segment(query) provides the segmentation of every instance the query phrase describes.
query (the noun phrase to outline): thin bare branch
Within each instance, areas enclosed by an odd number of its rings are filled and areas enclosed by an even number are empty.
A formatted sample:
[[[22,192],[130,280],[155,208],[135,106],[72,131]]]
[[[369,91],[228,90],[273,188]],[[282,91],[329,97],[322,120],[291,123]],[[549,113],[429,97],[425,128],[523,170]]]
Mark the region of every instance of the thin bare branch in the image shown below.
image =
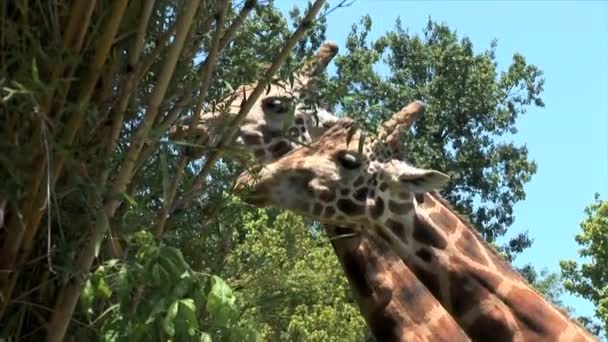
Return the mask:
[[[195,124],[199,112],[201,112],[211,80],[211,76],[215,67],[220,50],[220,45],[223,32],[224,22],[229,6],[229,1],[223,0],[218,5],[220,10],[217,16],[215,32],[213,36],[212,43],[203,67],[201,71],[201,87],[198,100],[192,118],[192,124]],[[184,155],[180,159],[176,175],[166,196],[163,201],[163,208],[156,227],[155,232],[157,236],[162,235],[173,204],[177,189],[183,175],[186,166],[188,162],[188,158]]]

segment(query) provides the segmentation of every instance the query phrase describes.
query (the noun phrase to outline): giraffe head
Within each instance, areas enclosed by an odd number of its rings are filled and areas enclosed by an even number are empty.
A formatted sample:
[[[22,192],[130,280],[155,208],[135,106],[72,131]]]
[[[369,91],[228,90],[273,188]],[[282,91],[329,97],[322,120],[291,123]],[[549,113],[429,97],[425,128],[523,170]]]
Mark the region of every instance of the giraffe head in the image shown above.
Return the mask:
[[[309,146],[299,147],[280,159],[265,166],[257,176],[244,173],[237,183],[237,191],[242,191],[244,200],[258,206],[272,206],[292,210],[325,223],[373,224],[385,225],[391,217],[413,215],[413,207],[414,195],[439,189],[448,182],[449,177],[441,172],[417,168],[404,161],[390,158],[383,153],[386,146],[384,142],[372,139],[365,142],[361,139],[361,132],[351,119],[341,119],[316,142]]]
[[[317,138],[337,121],[337,118],[324,109],[313,110],[305,107],[301,100],[315,96],[316,90],[314,79],[326,68],[328,64],[338,51],[337,45],[332,42],[325,42],[313,60],[305,62],[303,67],[296,73],[292,83],[280,82],[271,85],[266,93],[259,98],[243,122],[234,147],[240,150],[244,150],[253,156],[254,160],[265,163],[278,158],[296,147],[298,143],[308,143]],[[257,84],[241,86],[226,100],[227,105],[224,110],[201,114],[194,125],[190,124],[191,118],[187,118],[179,122],[170,129],[170,137],[175,140],[198,141],[199,144],[212,145],[215,139],[220,137],[233,117],[240,110],[240,106]],[[188,152],[190,156],[196,158],[201,156],[204,152],[195,148]]]

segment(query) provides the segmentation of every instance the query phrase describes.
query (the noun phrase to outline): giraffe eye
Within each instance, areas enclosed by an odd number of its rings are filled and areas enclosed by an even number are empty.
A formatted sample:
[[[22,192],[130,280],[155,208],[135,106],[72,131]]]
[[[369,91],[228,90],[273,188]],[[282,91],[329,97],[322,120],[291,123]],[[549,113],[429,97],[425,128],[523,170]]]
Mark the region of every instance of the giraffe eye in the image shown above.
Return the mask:
[[[360,160],[354,155],[350,153],[346,152],[338,154],[338,161],[340,162],[341,166],[347,169],[353,170],[359,168],[362,164]]]
[[[265,113],[278,114],[285,114],[289,112],[290,106],[290,99],[283,97],[267,97],[262,100],[262,108]]]

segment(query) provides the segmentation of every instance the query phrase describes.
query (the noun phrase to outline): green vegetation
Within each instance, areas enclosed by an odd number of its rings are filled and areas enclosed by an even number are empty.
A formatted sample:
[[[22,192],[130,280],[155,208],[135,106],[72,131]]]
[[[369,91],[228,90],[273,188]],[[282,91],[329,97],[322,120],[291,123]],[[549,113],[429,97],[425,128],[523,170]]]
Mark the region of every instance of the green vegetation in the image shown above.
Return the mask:
[[[581,246],[579,253],[586,261],[579,263],[572,261],[564,261],[560,263],[565,288],[570,292],[587,299],[596,306],[595,317],[599,323],[588,317],[583,317],[579,319],[588,326],[597,336],[603,331],[604,338],[608,339],[608,201],[600,200],[599,194],[595,194],[595,203],[590,204],[585,211],[587,217],[581,224],[581,233],[576,236],[576,240]]]
[[[260,78],[266,65],[281,67],[275,76],[286,80],[304,57],[311,56],[325,39],[325,6],[314,23],[304,19],[312,6],[291,12],[293,28],[271,2],[244,1],[233,4],[226,1],[144,1],[4,1],[0,6],[0,233],[0,340],[90,340],[255,341],[259,340],[328,341],[361,340],[369,336],[329,242],[318,227],[288,213],[246,207],[231,195],[232,183],[242,168],[228,151],[209,149],[201,160],[188,160],[187,146],[167,141],[168,128],[178,119],[217,105],[236,87]],[[542,78],[540,70],[516,54],[504,73],[497,70],[493,45],[476,54],[469,39],[459,37],[445,25],[431,21],[420,35],[408,34],[398,22],[395,29],[372,43],[367,37],[372,24],[367,16],[353,30],[337,61],[337,74],[323,82],[320,103],[364,122],[369,129],[413,99],[423,99],[429,107],[408,141],[408,158],[420,165],[447,171],[454,180],[444,194],[468,215],[491,243],[504,234],[513,221],[512,204],[524,198],[523,186],[536,170],[524,147],[497,141],[496,137],[515,133],[514,122],[531,105],[541,105]],[[571,288],[595,301],[605,319],[606,290],[600,288],[602,268],[570,267]],[[511,259],[532,242],[523,234],[499,249]],[[594,243],[600,235],[584,232],[589,253],[605,264]],[[300,23],[313,24],[302,38],[293,35]],[[295,43],[292,56],[285,58],[278,51]],[[381,62],[389,68],[381,76],[376,70]]]

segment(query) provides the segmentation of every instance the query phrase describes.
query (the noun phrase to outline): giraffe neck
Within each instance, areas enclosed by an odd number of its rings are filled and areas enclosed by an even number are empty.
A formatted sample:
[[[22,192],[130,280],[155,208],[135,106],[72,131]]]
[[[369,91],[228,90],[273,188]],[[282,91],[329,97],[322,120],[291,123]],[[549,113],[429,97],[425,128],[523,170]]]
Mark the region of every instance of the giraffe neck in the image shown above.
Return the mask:
[[[464,342],[470,340],[458,324],[429,291],[404,264],[401,259],[381,240],[358,239],[355,232],[365,232],[364,227],[324,225],[346,274],[349,279],[354,294],[362,310],[368,313],[365,317],[369,327],[377,339],[383,341],[411,341]],[[355,248],[348,247],[354,242]],[[349,235],[351,238],[339,238]]]
[[[569,341],[593,341],[594,339],[579,326],[545,300],[487,244],[479,234],[462,219],[435,193],[428,193],[418,197],[409,213],[390,211],[383,226],[376,227],[376,231],[391,244],[407,265],[451,314],[473,340],[529,341],[534,340]]]

